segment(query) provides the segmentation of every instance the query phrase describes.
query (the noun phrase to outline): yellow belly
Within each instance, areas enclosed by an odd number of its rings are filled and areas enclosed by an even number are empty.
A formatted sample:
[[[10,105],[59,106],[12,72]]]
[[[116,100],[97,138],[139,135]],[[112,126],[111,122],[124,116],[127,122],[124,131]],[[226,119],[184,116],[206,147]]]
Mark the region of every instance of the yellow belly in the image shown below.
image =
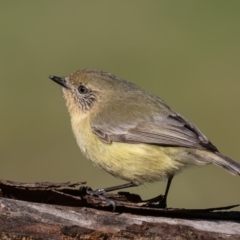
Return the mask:
[[[108,144],[101,142],[99,142],[95,152],[89,152],[88,157],[97,165],[113,175],[124,180],[132,182],[139,185],[145,182],[152,182],[159,181],[174,175],[184,166],[183,164],[170,158],[168,154],[161,147],[157,147],[152,145],[142,144],[133,144],[114,142],[112,144]]]
[[[113,142],[109,144],[101,141],[99,137],[93,133],[89,124],[88,121],[81,121],[81,123],[73,120],[72,123],[73,130],[78,144],[83,154],[97,166],[103,169],[118,178],[128,181],[133,182],[138,185],[147,182],[151,182],[160,181],[174,175],[184,167],[191,164],[186,158],[187,154],[185,148],[164,147],[147,144],[134,144],[117,142]]]

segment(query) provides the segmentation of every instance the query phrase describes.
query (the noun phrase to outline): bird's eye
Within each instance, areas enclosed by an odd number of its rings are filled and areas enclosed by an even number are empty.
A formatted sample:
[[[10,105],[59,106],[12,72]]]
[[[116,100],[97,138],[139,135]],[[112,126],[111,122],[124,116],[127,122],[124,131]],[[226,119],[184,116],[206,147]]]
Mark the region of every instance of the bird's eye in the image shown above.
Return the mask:
[[[84,94],[88,93],[88,90],[85,86],[81,85],[78,87],[78,91],[80,94]]]

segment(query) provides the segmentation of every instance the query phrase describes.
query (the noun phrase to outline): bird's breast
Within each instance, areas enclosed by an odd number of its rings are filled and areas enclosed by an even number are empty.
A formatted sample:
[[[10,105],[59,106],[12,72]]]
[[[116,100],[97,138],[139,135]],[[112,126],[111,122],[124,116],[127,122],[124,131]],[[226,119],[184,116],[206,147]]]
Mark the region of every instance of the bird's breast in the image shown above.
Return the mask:
[[[159,181],[173,175],[181,169],[185,165],[180,161],[176,161],[175,149],[145,144],[132,144],[120,142],[105,143],[99,139],[97,135],[94,134],[89,123],[89,119],[85,119],[72,119],[72,128],[78,144],[83,154],[97,166],[108,172],[114,176],[137,184],[141,184],[145,182],[150,182]]]

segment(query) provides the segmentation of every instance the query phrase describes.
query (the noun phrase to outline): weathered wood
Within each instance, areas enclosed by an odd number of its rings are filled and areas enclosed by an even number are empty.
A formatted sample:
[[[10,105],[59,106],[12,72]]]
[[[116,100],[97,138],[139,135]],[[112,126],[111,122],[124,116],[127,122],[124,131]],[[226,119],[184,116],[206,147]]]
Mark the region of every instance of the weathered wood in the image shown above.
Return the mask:
[[[5,181],[0,181],[0,225],[0,239],[42,239],[140,239],[193,239],[240,239],[240,212],[212,211],[213,209],[198,210],[176,209],[169,209],[165,210],[148,207],[144,205],[139,196],[132,194],[115,194],[109,195],[116,203],[117,207],[115,212],[111,212],[113,208],[97,197],[85,195],[79,195],[79,191],[75,187],[84,183],[66,183],[56,184],[48,183],[22,184]],[[16,200],[18,199],[24,199],[24,201]]]

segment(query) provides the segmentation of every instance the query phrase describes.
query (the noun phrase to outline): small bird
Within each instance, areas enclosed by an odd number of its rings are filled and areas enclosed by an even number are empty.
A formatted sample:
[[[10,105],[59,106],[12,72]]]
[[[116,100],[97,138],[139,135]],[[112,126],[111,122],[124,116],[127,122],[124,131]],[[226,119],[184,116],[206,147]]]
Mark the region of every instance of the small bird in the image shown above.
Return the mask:
[[[240,175],[240,164],[221,154],[218,150],[199,129],[181,115],[175,112],[162,100],[156,96],[144,90],[132,83],[119,78],[112,74],[100,70],[92,69],[81,69],[66,77],[49,76],[48,77],[63,87],[63,92],[68,110],[70,115],[73,132],[77,142],[83,154],[97,166],[103,169],[114,176],[128,182],[129,183],[118,186],[91,191],[90,193],[103,196],[105,192],[168,179],[165,193],[159,201],[159,207],[167,208],[167,196],[172,179],[176,173],[189,166],[200,165],[204,165],[212,163],[223,168],[233,175]]]

